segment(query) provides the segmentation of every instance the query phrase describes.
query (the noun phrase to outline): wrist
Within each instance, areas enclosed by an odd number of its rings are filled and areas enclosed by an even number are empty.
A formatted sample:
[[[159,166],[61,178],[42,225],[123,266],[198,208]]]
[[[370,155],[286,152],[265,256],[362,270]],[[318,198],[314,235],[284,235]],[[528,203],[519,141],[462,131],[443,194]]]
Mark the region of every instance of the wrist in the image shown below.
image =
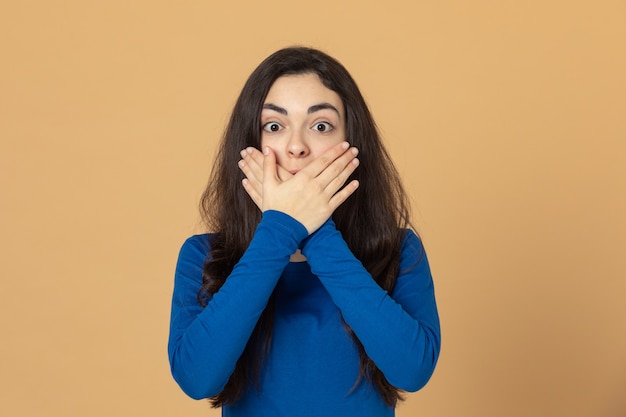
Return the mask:
[[[336,226],[332,218],[333,217],[329,217],[319,228],[304,239],[300,242],[299,248],[306,257],[307,246],[308,247],[312,246],[311,243],[324,238],[328,233],[336,230]]]
[[[262,212],[262,223],[270,223],[275,230],[282,230],[291,237],[301,246],[303,240],[308,237],[309,234],[305,226],[296,219],[286,213],[277,210],[269,209]]]

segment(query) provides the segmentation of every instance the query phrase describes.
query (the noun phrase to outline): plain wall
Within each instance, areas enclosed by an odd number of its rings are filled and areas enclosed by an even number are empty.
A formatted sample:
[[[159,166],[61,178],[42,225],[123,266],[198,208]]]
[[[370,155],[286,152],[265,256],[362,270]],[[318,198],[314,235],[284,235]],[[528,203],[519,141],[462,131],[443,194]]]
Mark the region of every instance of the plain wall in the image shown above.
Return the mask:
[[[218,139],[244,80],[261,60],[280,47],[298,44],[320,47],[343,62],[360,85],[414,202],[415,223],[424,240],[434,273],[444,341],[439,366],[429,385],[400,405],[397,416],[477,417],[526,416],[615,417],[626,416],[626,40],[626,3],[622,1],[341,1],[294,2],[36,1],[3,2],[0,8],[0,185],[1,189],[0,316],[0,416],[218,416],[205,402],[188,399],[170,377],[166,348],[173,272],[180,245],[187,236],[202,231],[196,210]]]

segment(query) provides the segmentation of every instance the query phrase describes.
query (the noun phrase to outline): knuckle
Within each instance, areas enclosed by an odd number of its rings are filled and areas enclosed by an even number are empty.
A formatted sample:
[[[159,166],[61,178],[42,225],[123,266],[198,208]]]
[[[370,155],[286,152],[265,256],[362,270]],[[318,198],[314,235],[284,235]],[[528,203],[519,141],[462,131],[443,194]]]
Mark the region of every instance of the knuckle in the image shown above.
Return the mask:
[[[313,188],[316,193],[322,193],[320,192],[324,191],[324,188],[326,188],[322,186],[322,184],[316,181],[312,183],[313,187]]]
[[[320,166],[321,165],[325,167],[329,165],[332,161],[328,156],[323,155],[319,159]]]

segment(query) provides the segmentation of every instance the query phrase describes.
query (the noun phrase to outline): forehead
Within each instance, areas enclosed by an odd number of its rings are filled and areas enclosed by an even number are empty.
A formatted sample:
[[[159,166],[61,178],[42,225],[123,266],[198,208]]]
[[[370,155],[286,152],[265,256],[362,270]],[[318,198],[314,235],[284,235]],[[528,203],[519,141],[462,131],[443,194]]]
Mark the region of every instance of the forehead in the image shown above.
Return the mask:
[[[341,99],[337,93],[324,85],[317,74],[307,73],[306,74],[286,75],[279,77],[272,85],[265,99],[265,103],[270,103],[278,105],[308,106],[324,103],[332,104],[343,112],[343,104]]]

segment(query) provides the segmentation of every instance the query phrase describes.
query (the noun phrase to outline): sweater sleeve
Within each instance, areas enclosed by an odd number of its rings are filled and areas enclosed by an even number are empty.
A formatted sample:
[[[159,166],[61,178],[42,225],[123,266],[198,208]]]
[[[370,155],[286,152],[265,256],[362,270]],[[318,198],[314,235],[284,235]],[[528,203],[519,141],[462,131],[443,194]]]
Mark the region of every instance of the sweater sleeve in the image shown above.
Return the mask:
[[[380,287],[350,250],[332,221],[328,220],[322,227],[303,242],[302,251],[311,267],[312,271],[320,280],[341,312],[344,319],[360,340],[366,352],[393,386],[408,391],[415,391],[426,385],[433,372],[440,352],[440,324],[435,299],[432,277],[424,249],[419,239],[412,231],[408,230],[402,245],[399,275],[393,291],[389,294]]]
[[[172,375],[186,394],[195,399],[207,398],[220,393],[233,371],[261,314],[266,306],[269,298],[292,253],[296,251],[300,242],[307,236],[307,231],[301,224],[287,215],[276,211],[266,211],[249,246],[219,291],[215,293],[204,308],[197,302],[197,294],[202,285],[202,272],[206,256],[209,251],[209,243],[199,236],[189,238],[182,246],[176,268],[173,294],[168,351]]]

